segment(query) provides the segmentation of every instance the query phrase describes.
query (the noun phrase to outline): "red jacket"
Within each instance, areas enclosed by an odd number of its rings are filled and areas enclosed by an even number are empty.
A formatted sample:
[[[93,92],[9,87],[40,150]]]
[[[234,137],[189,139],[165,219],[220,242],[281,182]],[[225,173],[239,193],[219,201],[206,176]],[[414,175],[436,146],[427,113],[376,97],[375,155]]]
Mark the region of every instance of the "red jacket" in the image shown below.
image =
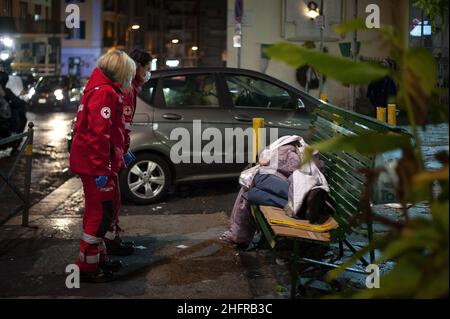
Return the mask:
[[[131,137],[130,139],[131,131],[131,125],[134,117],[136,106],[136,100],[138,95],[142,89],[142,85],[144,84],[144,80],[137,74],[133,81],[132,86],[132,90],[124,95],[124,106],[123,110],[125,119],[125,132],[126,130],[125,138],[125,142],[124,153],[128,153],[130,145]]]
[[[124,157],[125,125],[123,111],[123,101],[122,90],[119,84],[112,81],[107,77],[103,73],[100,69],[96,68],[90,78],[81,100],[74,129],[74,135],[70,158],[70,168],[73,173],[92,176],[106,175],[111,176],[117,176],[118,172],[124,167],[123,155]]]

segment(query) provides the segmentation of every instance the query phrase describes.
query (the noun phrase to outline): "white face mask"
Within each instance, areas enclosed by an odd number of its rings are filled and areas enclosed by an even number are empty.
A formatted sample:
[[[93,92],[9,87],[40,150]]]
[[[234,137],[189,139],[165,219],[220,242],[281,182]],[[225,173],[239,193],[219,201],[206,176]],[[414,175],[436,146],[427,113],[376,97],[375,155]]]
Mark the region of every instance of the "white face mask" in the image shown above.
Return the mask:
[[[148,82],[150,80],[151,76],[151,72],[147,71],[146,72],[146,73],[144,77],[144,83]]]

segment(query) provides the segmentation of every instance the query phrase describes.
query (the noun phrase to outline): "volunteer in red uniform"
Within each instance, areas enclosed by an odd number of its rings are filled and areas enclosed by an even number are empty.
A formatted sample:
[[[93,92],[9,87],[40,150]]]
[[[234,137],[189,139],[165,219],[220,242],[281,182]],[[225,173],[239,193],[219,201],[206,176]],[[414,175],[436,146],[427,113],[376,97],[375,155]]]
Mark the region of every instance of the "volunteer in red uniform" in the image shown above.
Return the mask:
[[[142,88],[143,84],[147,82],[150,78],[150,73],[152,57],[146,50],[136,49],[130,53],[130,57],[135,61],[137,69],[135,77],[132,84],[132,89],[127,92],[124,96],[124,104],[123,109],[125,120],[125,146],[124,151],[125,155],[124,159],[127,165],[129,165],[135,160],[135,156],[129,151],[130,143],[131,126],[135,112],[136,106],[136,99]],[[107,251],[109,255],[118,256],[127,256],[133,254],[134,250],[134,242],[124,242],[120,237],[121,228],[119,226],[119,207],[115,207],[113,227],[105,234]]]
[[[107,254],[104,237],[113,224],[114,212],[120,205],[120,194],[117,175],[125,165],[124,157],[125,139],[125,125],[123,113],[123,100],[124,90],[130,87],[136,71],[136,66],[134,62],[126,53],[119,51],[113,51],[106,54],[99,59],[98,64],[86,86],[78,111],[70,157],[70,169],[81,177],[83,185],[85,200],[85,209],[83,219],[83,235],[77,264],[80,268],[82,282],[105,282],[113,279],[113,272],[119,271],[122,265],[120,261],[110,261]]]

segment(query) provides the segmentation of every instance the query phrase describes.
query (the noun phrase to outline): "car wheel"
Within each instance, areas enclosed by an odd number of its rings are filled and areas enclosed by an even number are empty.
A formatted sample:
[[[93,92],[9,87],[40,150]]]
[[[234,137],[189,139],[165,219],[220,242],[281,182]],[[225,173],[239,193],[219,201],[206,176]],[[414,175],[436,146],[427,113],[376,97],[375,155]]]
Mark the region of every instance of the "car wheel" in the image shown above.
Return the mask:
[[[144,153],[136,155],[136,160],[126,169],[121,172],[120,179],[121,190],[125,198],[137,204],[142,205],[151,204],[159,202],[167,195],[170,186],[171,176],[171,171],[165,159],[157,155],[149,153]]]

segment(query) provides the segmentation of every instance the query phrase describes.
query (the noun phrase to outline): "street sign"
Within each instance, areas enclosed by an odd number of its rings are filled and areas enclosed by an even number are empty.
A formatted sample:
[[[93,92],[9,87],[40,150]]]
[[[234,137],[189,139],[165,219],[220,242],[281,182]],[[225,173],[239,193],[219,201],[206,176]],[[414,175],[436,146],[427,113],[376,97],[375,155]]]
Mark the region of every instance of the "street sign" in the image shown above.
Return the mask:
[[[241,43],[241,35],[235,35],[233,38],[233,47],[236,48],[241,48],[242,44]]]

